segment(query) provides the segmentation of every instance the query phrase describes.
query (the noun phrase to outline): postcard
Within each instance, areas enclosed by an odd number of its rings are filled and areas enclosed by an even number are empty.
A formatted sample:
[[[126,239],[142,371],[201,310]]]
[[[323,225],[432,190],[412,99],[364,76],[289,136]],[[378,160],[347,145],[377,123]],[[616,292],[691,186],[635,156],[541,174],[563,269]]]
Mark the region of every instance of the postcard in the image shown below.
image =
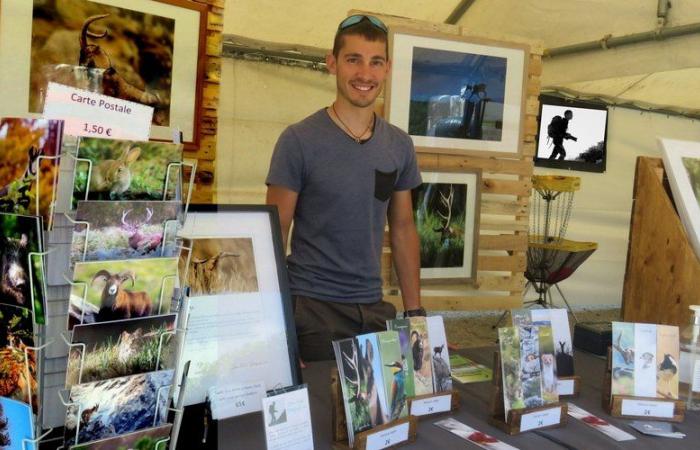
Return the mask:
[[[37,217],[12,214],[0,213],[0,262],[1,266],[0,297],[0,303],[25,307],[31,310],[33,293],[33,305],[36,324],[45,324],[45,282],[43,261],[41,257],[35,256],[30,257],[30,253],[43,252],[43,244],[41,218]]]
[[[493,375],[492,369],[489,368],[470,359],[458,354],[450,354],[450,364],[453,379],[463,384],[477,382],[488,381],[492,379]]]
[[[192,248],[189,266],[186,271],[191,296],[216,295],[232,293],[258,292],[258,278],[253,246],[253,239],[249,237],[239,238],[200,238],[187,241],[188,245]],[[180,271],[184,270],[188,255],[184,251],[180,258]]]
[[[262,404],[267,450],[313,450],[314,448],[308,389],[304,384],[301,388],[289,390],[283,393],[262,399]]]
[[[97,381],[153,371],[173,368],[176,351],[174,334],[177,314],[164,315],[80,325],[74,327],[72,333],[72,344],[84,343],[84,353],[81,346],[73,346],[69,351],[66,375],[66,389],[75,384]]]
[[[524,401],[527,408],[541,406],[545,403],[542,394],[541,386],[542,376],[542,367],[540,358],[539,341],[539,327],[533,326],[520,326],[518,330],[520,342],[520,356],[521,360],[520,365],[521,369],[520,376]]]
[[[367,397],[369,401],[370,420],[373,427],[379,425],[389,422],[391,413],[389,409],[389,404],[387,400],[387,393],[382,378],[382,363],[378,338],[376,333],[370,333],[361,335],[356,337],[359,354],[359,360],[362,373],[361,377],[364,385],[364,393]]]
[[[444,324],[443,316],[431,316],[426,318],[432,353],[433,379],[434,392],[444,392],[452,389],[452,384],[450,364],[450,358]]]
[[[58,165],[56,159],[38,158],[43,157],[53,157],[60,154],[63,122],[56,120],[13,118],[0,118],[0,212],[37,216],[37,197],[39,202],[39,214],[47,225],[50,223],[51,205],[55,197],[54,185],[58,176]]]
[[[80,323],[89,323],[143,317],[167,313],[170,307],[174,287],[177,281],[178,269],[178,259],[174,258],[156,258],[129,260],[79,262],[75,264],[73,279],[74,284],[71,290],[69,310],[69,329]]]
[[[635,375],[634,382],[634,395],[645,397],[656,397],[657,379],[657,361],[656,354],[657,336],[656,325],[652,324],[636,323],[634,325],[635,352],[634,371]]]
[[[408,412],[407,407],[407,398],[405,390],[405,380],[406,376],[405,359],[402,355],[398,332],[394,331],[384,331],[377,334],[379,346],[379,353],[381,357],[383,382],[387,397],[387,402],[389,406],[389,420],[395,420],[406,416]]]
[[[557,385],[558,383],[558,376],[554,349],[553,332],[552,327],[548,326],[538,326],[537,328],[539,335],[539,351],[541,366],[541,389],[542,397],[545,403],[555,403],[559,401],[559,397]]]
[[[26,349],[35,345],[30,309],[0,304],[0,359],[2,379],[0,386],[0,396],[7,397],[32,405],[34,413],[38,411],[39,396],[37,378],[37,363],[35,351]],[[28,357],[28,371],[25,362]]]
[[[519,328],[515,327],[504,327],[498,329],[499,345],[502,372],[501,376],[502,380],[504,401],[505,417],[507,420],[508,412],[512,409],[518,409],[525,408],[525,404],[521,376],[521,366]]]
[[[610,424],[606,421],[571,403],[568,403],[568,415],[582,421],[587,425],[595,429],[617,441],[627,441],[636,439],[634,436]]]
[[[169,397],[169,390],[173,381],[173,369],[83,384],[71,387],[69,400],[71,404],[67,410],[65,426],[65,442],[70,445],[98,440],[164,424],[167,418],[167,404]],[[80,422],[79,435],[76,442],[76,427]]]
[[[86,222],[90,225],[79,223],[74,226],[71,249],[71,262],[81,261],[114,260],[177,256],[176,235],[179,227],[177,220],[182,207],[181,201],[117,201],[113,202],[95,201],[79,201],[77,207],[75,221]]]
[[[679,377],[679,363],[680,359],[679,346],[679,330],[678,326],[657,325],[657,348],[656,352],[657,356],[657,396],[672,399],[678,399]]]
[[[529,326],[533,324],[533,320],[531,312],[529,309],[511,309],[511,315],[512,325],[516,327],[523,326]]]
[[[517,448],[509,445],[487,434],[472,428],[463,423],[451,418],[447,418],[434,423],[437,426],[455,435],[476,445],[481,448],[489,450],[517,450]]]
[[[99,440],[71,446],[69,450],[167,450],[169,443],[168,439],[170,435],[172,424],[167,424],[162,426],[145,429],[111,438]]]
[[[415,396],[413,360],[411,356],[410,327],[410,321],[407,319],[396,319],[387,321],[387,329],[397,331],[399,335],[399,340],[401,348],[401,358],[404,363],[405,380],[404,384],[407,398]]]
[[[27,404],[4,397],[0,397],[0,448],[10,450],[35,450],[36,446],[30,442],[23,442],[35,439],[34,433],[32,412]]]
[[[73,197],[75,202],[82,200],[162,200],[175,197],[165,194],[169,164],[182,162],[182,145],[163,142],[146,142],[93,138],[80,138],[78,150],[78,157],[84,160],[90,160],[89,164],[85,161],[78,161],[75,168]],[[168,193],[177,185],[179,170],[170,170]]]
[[[543,326],[551,326],[552,330],[556,355],[556,364],[557,372],[559,377],[569,377],[575,375],[574,368],[573,347],[568,317],[568,313],[566,309],[531,309],[530,313],[532,324]]]
[[[612,354],[611,395],[635,395],[635,328],[633,323],[617,322],[612,322]]]
[[[427,322],[425,317],[409,317],[411,334],[410,335],[411,355],[413,359],[414,377],[415,395],[433,394],[432,354],[432,349],[427,327]]]

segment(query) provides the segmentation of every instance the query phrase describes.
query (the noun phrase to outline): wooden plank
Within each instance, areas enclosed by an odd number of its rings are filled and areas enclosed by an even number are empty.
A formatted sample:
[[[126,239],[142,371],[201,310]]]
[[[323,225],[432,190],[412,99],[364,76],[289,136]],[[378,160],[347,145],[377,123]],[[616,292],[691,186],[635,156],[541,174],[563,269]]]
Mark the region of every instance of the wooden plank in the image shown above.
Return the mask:
[[[527,235],[482,235],[479,236],[478,245],[479,250],[495,250],[518,251],[526,252],[528,242]]]
[[[519,254],[517,253],[513,255],[503,256],[479,255],[477,259],[477,266],[479,271],[499,271],[524,272],[527,264],[527,258],[525,254]]]
[[[223,35],[221,32],[208,30],[207,32],[206,45],[206,56],[212,56],[217,57],[221,55],[222,51]]]
[[[207,16],[207,30],[216,31],[223,33],[223,15],[217,14],[213,11],[210,10]]]
[[[458,311],[491,310],[516,309],[522,307],[522,296],[421,296],[421,304],[429,311]],[[385,295],[384,300],[395,305],[398,311],[403,311],[403,303],[400,295]]]
[[[532,187],[532,183],[530,179],[508,180],[490,178],[482,177],[482,193],[497,194],[522,196],[526,196],[530,195]]]
[[[214,109],[218,108],[220,87],[219,84],[205,82],[202,91],[202,107]]]
[[[428,170],[434,170],[481,169],[486,173],[509,174],[515,175],[532,176],[534,165],[531,160],[516,160],[454,155],[438,154],[440,155],[433,155],[437,157],[437,166],[428,165],[426,160],[426,166],[421,165],[421,168]]]
[[[528,74],[534,76],[541,76],[543,68],[542,57],[539,55],[531,54],[529,59],[528,70]]]
[[[205,65],[205,81],[212,83],[220,83],[221,79],[221,58],[219,57],[208,56]]]
[[[417,152],[417,163],[420,168],[433,168],[433,170],[438,169],[438,155],[433,153],[423,153]]]
[[[532,157],[536,154],[537,147],[536,146],[534,137],[533,135],[533,140],[531,141],[526,142],[523,146],[523,156]]]
[[[512,231],[527,232],[529,224],[527,221],[511,221],[507,222],[490,219],[488,219],[481,217],[480,220],[480,230],[483,231],[487,230],[490,231]]]
[[[475,286],[478,290],[485,291],[518,291],[523,289],[525,285],[525,278],[523,274],[519,274],[511,276],[478,275]]]
[[[539,96],[541,88],[541,78],[538,76],[529,76],[526,89],[526,95],[531,96]]]
[[[200,148],[196,151],[186,151],[183,153],[185,157],[191,158],[199,160],[215,160],[216,155],[217,139],[216,135],[202,135],[200,142]]]
[[[534,96],[529,96],[526,100],[525,114],[538,115],[539,115],[539,109],[540,105],[538,97]]]
[[[482,200],[481,205],[481,214],[508,215],[527,216],[529,209],[529,202],[511,201],[489,200]]]

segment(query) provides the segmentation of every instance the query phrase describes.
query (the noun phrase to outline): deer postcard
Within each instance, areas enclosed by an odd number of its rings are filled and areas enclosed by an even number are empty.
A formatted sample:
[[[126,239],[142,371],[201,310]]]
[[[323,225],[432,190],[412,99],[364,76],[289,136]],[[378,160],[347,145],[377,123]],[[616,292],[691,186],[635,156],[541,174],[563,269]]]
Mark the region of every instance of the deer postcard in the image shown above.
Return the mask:
[[[60,154],[63,122],[55,120],[8,118],[0,117],[0,212],[30,215],[37,215],[37,201],[39,214],[43,217],[45,225],[50,223],[51,205],[55,197],[55,186],[58,175],[58,165],[53,157]]]
[[[159,370],[174,368],[176,347],[174,335],[176,314],[163,315],[80,325],[74,326],[72,334],[72,344],[84,344],[84,346],[72,346],[69,352],[66,376],[66,389],[75,384],[96,381]]]
[[[135,318],[168,313],[178,274],[178,258],[172,257],[113,261],[99,261],[79,262],[75,264],[69,306],[69,329],[78,324]]]
[[[172,163],[180,163],[182,159],[182,145],[163,142],[145,142],[95,138],[81,138],[78,147],[78,156],[80,160],[76,162],[73,187],[74,206],[81,200],[162,200],[175,198],[175,193],[180,171],[178,167],[168,167]],[[170,174],[167,187],[166,180]]]
[[[37,361],[35,352],[27,349],[35,345],[32,319],[30,310],[15,306],[0,304],[0,396],[14,399],[32,405],[34,413],[38,411],[39,393],[37,379]]]
[[[443,318],[442,316],[431,316],[426,318],[426,322],[432,350],[433,384],[435,393],[448,391],[452,390],[452,383],[449,351]]]
[[[178,218],[183,206],[179,201],[117,201],[113,202],[95,201],[78,201],[75,220],[82,223],[75,223],[71,248],[71,262],[82,261],[130,259],[176,256],[178,251],[176,234],[179,227]]]

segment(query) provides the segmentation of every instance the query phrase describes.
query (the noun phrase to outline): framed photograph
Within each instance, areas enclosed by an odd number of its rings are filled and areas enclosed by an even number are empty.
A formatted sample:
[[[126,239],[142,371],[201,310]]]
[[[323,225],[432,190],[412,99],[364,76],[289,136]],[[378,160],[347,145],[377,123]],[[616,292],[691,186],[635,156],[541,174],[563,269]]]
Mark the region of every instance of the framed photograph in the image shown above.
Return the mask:
[[[423,282],[441,282],[472,281],[476,278],[479,223],[479,213],[481,174],[480,170],[471,172],[422,172],[423,184],[412,191],[414,218],[420,239],[420,275]]]
[[[663,138],[659,140],[665,169],[678,213],[683,224],[689,240],[696,254],[700,258],[700,142],[681,141]]]
[[[392,28],[389,34],[390,54],[392,69],[387,85],[385,113],[388,121],[405,131],[411,136],[417,151],[444,153],[518,157],[522,148],[524,106],[529,46],[480,39]]]
[[[179,270],[183,285],[189,290],[189,296],[182,310],[188,331],[180,353],[180,362],[191,361],[184,405],[204,403],[208,390],[213,386],[238,385],[262,380],[267,389],[296,385],[301,382],[295,326],[278,215],[274,207],[259,205],[191,205],[183,227],[178,234],[190,251],[183,250],[180,255]]]
[[[604,173],[606,166],[607,106],[599,103],[559,98],[551,96],[541,95],[540,100],[539,131],[537,137],[537,151],[534,160],[536,166]]]
[[[43,111],[43,101],[48,80],[102,93],[154,107],[151,139],[172,141],[172,129],[182,130],[186,147],[197,148],[200,139],[198,125],[200,121],[206,40],[207,6],[184,0],[3,0],[0,13],[0,40],[5,48],[14,50],[0,53],[0,66],[13,68],[0,74],[0,86],[14,86],[4,99],[0,114],[17,116],[38,115]]]

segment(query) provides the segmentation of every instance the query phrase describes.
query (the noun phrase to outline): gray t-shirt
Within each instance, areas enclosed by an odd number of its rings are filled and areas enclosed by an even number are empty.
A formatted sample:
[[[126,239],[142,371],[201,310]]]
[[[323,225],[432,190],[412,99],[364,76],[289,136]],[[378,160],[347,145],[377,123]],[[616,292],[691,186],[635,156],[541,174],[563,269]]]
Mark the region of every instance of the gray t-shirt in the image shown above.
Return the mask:
[[[374,133],[370,139],[360,144],[342,131],[322,109],[300,122],[290,126],[281,134],[274,151],[266,184],[284,186],[298,193],[291,242],[291,253],[287,260],[292,295],[302,295],[320,300],[353,303],[372,303],[382,299],[380,266],[383,237],[386,222],[388,202],[393,192],[413,189],[422,183],[412,142],[407,134],[379,117],[375,119]]]

